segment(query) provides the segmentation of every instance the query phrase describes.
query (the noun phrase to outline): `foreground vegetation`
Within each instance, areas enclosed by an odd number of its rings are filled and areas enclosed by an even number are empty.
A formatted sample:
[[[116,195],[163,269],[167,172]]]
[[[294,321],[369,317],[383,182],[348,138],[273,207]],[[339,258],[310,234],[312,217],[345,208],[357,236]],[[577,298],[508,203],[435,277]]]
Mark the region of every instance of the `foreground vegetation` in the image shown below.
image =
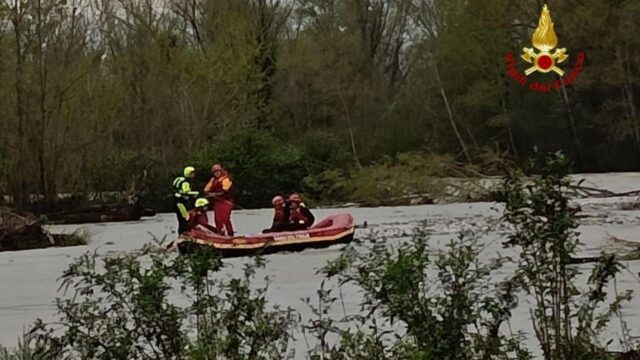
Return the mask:
[[[612,317],[619,317],[622,325],[621,306],[633,299],[630,292],[609,296],[611,286],[622,266],[614,256],[602,256],[591,270],[587,284],[576,284],[578,269],[569,264],[579,246],[576,220],[567,198],[569,162],[563,155],[554,155],[531,165],[541,176],[525,186],[519,173],[508,177],[497,195],[506,203],[504,218],[513,228],[503,246],[516,248],[517,259],[498,258],[483,264],[477,259],[483,247],[474,234],[464,233],[440,251],[429,244],[429,235],[418,229],[409,240],[389,243],[374,236],[364,243],[349,246],[321,271],[325,277],[315,298],[306,300],[315,318],[302,319],[291,309],[270,304],[267,300],[269,278],[263,286],[255,286],[255,278],[265,266],[264,259],[257,257],[246,263],[241,277],[222,279],[214,274],[224,267],[222,260],[208,250],[187,256],[175,256],[146,247],[143,254],[100,257],[90,253],[76,260],[62,276],[62,288],[71,293],[57,301],[60,319],[53,324],[35,323],[18,350],[0,349],[0,359],[121,359],[142,358],[165,359],[286,359],[305,355],[315,359],[532,359],[536,353],[547,360],[612,359],[633,359],[639,356],[626,326],[619,340],[625,354],[611,352],[602,335]],[[329,309],[340,305],[339,288],[328,286],[332,281],[342,286],[348,284],[363,291],[360,313],[331,318]],[[512,312],[517,306],[529,306],[534,334],[515,333],[511,331]],[[292,346],[300,334],[315,341],[306,354],[294,354]],[[515,272],[496,280],[496,274],[507,263],[515,264]],[[527,336],[535,336],[540,350],[526,347]],[[530,305],[524,304],[524,297],[531,299]],[[177,290],[183,299],[177,303]]]
[[[238,203],[243,207],[264,206],[275,192],[298,190],[319,201],[323,196],[334,202],[361,198],[351,193],[365,181],[369,189],[377,179],[366,176],[388,169],[396,179],[402,179],[404,167],[387,166],[413,154],[446,158],[448,163],[460,162],[486,169],[487,159],[500,158],[519,163],[528,157],[534,144],[544,150],[563,149],[576,163],[576,171],[637,170],[640,145],[638,98],[640,76],[639,51],[640,2],[632,0],[569,0],[549,3],[560,47],[566,47],[570,58],[562,67],[569,72],[578,52],[585,51],[587,61],[581,74],[569,88],[535,95],[508,78],[503,55],[531,46],[531,34],[540,14],[541,1],[385,0],[159,0],[13,0],[0,2],[0,194],[10,194],[19,205],[27,205],[31,193],[54,203],[57,194],[126,190],[133,177],[149,172],[149,203],[158,204],[169,191],[171,180],[187,162],[197,164],[203,178],[213,162],[223,162],[236,178]],[[533,74],[530,81],[544,80]],[[450,169],[445,174],[458,176]]]

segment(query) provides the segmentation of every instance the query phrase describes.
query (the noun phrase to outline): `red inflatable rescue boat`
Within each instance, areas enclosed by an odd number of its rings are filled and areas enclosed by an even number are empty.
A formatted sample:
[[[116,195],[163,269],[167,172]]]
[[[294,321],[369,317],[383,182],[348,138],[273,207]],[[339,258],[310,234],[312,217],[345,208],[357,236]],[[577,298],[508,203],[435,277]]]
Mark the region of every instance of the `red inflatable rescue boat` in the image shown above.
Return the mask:
[[[176,244],[181,253],[187,253],[200,246],[210,246],[214,248],[224,257],[242,256],[271,253],[281,251],[297,251],[307,248],[318,248],[327,247],[335,244],[348,243],[353,240],[354,232],[354,224],[353,217],[349,214],[343,213],[330,216],[313,225],[310,229],[298,231],[270,233],[231,237],[218,235],[203,229],[195,229],[181,235]]]

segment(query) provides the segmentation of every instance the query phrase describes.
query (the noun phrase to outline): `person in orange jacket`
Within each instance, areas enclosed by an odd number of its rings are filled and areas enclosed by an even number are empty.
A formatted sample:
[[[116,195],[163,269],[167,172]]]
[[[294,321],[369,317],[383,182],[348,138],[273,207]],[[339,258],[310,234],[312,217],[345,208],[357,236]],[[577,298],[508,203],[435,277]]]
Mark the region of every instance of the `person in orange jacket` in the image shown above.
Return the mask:
[[[219,233],[217,228],[209,224],[207,213],[207,206],[210,202],[204,198],[200,198],[196,200],[194,209],[190,210],[188,213],[188,230],[192,230],[200,226],[217,234]]]
[[[282,196],[278,195],[272,199],[272,203],[274,210],[274,215],[271,227],[262,231],[264,233],[268,233],[286,231],[288,230],[290,214],[288,204]]]
[[[230,217],[234,206],[232,194],[233,183],[229,174],[220,164],[214,164],[211,169],[212,171],[212,177],[205,187],[204,192],[211,197],[213,201],[214,221],[217,228],[221,231],[225,230],[227,236],[233,236],[234,232]]]
[[[296,230],[304,230],[310,228],[313,224],[315,220],[315,217],[302,201],[300,195],[297,193],[292,193],[289,197],[289,230],[295,231]]]

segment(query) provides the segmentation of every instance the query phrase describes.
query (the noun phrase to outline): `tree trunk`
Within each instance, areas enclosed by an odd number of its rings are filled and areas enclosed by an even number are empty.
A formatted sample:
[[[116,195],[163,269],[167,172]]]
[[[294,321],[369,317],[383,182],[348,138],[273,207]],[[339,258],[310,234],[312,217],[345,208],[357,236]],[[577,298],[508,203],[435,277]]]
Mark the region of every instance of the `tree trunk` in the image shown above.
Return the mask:
[[[512,149],[514,157],[517,163],[520,163],[520,161],[513,133],[511,123],[511,119],[509,119],[509,123],[507,127],[507,130],[510,144],[510,148]]]
[[[439,70],[437,64],[434,64],[434,67],[436,79],[447,111],[449,120],[456,137],[463,151],[468,162],[471,163],[472,161],[466,145],[461,135],[455,122],[452,110],[449,103],[448,98],[440,77]]]
[[[24,103],[25,99],[24,92],[24,85],[22,37],[22,10],[16,1],[12,10],[13,14],[12,23],[15,36],[16,66],[15,80],[16,102],[17,128],[18,145],[17,148],[16,164],[13,185],[13,195],[17,208],[21,210],[27,201],[25,165],[25,160],[27,155],[26,136],[25,132],[26,112],[24,108]]]
[[[279,32],[277,20],[279,8],[278,2],[267,5],[265,0],[259,0],[257,3],[257,9],[258,13],[253,15],[257,18],[254,30],[256,34],[255,39],[257,46],[254,62],[259,75],[259,80],[258,88],[253,92],[254,99],[254,105],[257,109],[257,112],[255,121],[257,130],[263,128],[269,118],[270,112],[270,105],[272,101],[273,93],[273,79],[276,73],[276,57],[277,37]]]
[[[47,94],[47,77],[45,59],[45,55],[43,49],[45,43],[42,26],[43,21],[42,12],[42,1],[38,0],[37,7],[37,22],[36,27],[38,43],[36,47],[38,60],[40,89],[39,99],[40,121],[37,137],[38,148],[38,152],[37,156],[40,174],[40,192],[44,197],[47,202],[51,200],[52,196],[49,192],[47,170],[46,146],[47,124],[46,96]]]
[[[194,32],[195,37],[198,43],[200,49],[204,56],[206,57],[207,55],[202,37],[201,32],[197,23],[197,6],[198,6],[196,1],[192,1],[191,6],[190,23]]]
[[[636,143],[636,148],[640,158],[640,128],[638,123],[637,112],[634,101],[634,96],[632,78],[632,73],[630,65],[631,61],[628,48],[626,49],[625,70],[625,77],[626,83],[624,87],[624,93],[626,98],[624,102],[628,108],[628,115],[632,124],[634,131],[634,135]]]
[[[350,138],[350,142],[352,151],[353,152],[354,160],[358,168],[362,168],[361,162],[360,162],[355,142],[355,138],[351,122],[351,118],[349,110],[343,96],[338,95],[343,106],[344,117],[347,122],[348,130]]]
[[[577,171],[581,171],[583,168],[583,159],[581,147],[579,138],[575,123],[575,121],[571,107],[566,88],[563,81],[560,79],[559,81],[561,85],[561,93],[564,104],[566,109],[567,117],[571,130],[575,149],[576,153],[576,159]]]
[[[629,112],[630,120],[633,126],[634,131],[634,135],[636,143],[636,147],[639,155],[640,155],[640,128],[638,123],[636,107],[635,108],[634,99],[633,86],[628,84],[625,88],[626,99],[626,103],[629,108]]]
[[[518,149],[516,146],[516,142],[513,136],[513,130],[511,126],[511,119],[512,121],[511,115],[507,109],[507,97],[508,95],[506,91],[504,97],[502,100],[502,112],[507,119],[508,123],[507,124],[507,134],[509,137],[509,147],[510,147],[514,157],[516,158],[516,162],[520,163],[520,158],[518,155]]]
[[[508,119],[507,127],[507,131],[509,146],[517,163],[520,162],[516,144],[513,133],[512,124],[512,118],[508,110],[508,99],[509,101],[508,83],[505,82],[503,85],[504,87],[503,98],[502,96],[501,104],[503,115]],[[500,79],[498,76],[498,83],[500,83]]]

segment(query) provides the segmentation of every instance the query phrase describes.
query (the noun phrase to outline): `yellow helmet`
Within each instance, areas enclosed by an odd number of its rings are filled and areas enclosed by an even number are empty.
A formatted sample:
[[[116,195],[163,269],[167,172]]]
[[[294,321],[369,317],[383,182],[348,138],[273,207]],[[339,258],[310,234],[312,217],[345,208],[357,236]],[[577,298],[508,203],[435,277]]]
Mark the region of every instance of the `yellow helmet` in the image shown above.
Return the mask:
[[[189,167],[185,167],[183,173],[185,177],[188,177],[191,173],[195,172],[195,168],[191,166],[187,166]]]
[[[198,207],[203,207],[209,204],[209,201],[205,198],[198,198],[195,203],[195,206]]]

